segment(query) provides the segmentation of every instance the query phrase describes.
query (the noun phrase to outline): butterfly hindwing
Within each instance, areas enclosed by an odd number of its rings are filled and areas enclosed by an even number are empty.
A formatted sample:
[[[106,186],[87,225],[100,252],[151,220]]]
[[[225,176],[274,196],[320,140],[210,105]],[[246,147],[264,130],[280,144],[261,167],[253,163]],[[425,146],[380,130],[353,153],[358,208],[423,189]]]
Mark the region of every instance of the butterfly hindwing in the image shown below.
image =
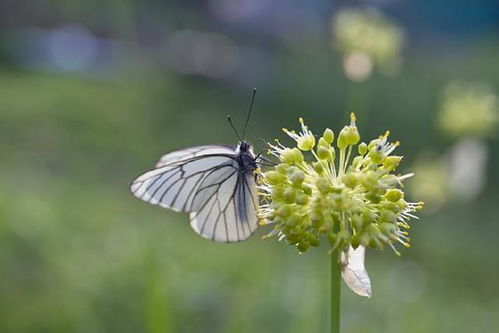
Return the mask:
[[[196,211],[190,214],[191,226],[196,232],[202,236],[216,241],[229,242],[235,242],[245,240],[255,231],[258,226],[256,212],[257,207],[256,186],[254,175],[250,174],[239,174],[234,175],[222,184],[219,190],[212,196],[208,196],[208,200]]]

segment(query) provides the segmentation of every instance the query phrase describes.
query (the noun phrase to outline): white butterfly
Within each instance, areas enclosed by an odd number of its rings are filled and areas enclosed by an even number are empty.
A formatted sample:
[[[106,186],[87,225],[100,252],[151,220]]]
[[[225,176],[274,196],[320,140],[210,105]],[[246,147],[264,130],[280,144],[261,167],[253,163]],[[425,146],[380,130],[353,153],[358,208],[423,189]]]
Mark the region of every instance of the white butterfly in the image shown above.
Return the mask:
[[[189,212],[190,226],[202,237],[221,242],[235,242],[247,239],[256,229],[258,225],[257,213],[258,200],[256,190],[256,177],[255,172],[258,166],[257,158],[254,154],[250,145],[242,140],[235,148],[230,146],[222,145],[206,145],[172,152],[162,156],[154,169],[138,177],[131,185],[131,192],[137,197],[147,202],[180,212]]]

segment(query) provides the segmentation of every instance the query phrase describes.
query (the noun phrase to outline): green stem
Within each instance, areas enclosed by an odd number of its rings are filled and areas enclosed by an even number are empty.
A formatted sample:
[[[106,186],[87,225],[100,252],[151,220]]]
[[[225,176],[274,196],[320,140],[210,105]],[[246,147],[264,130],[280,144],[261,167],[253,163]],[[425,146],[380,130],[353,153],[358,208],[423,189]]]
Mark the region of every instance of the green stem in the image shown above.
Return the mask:
[[[340,317],[341,295],[341,273],[339,259],[339,255],[340,251],[337,249],[331,253],[331,333],[340,333]]]
[[[345,148],[341,148],[343,149],[339,149],[340,153],[339,160],[338,173],[338,177],[342,176],[344,172],[344,164],[345,152]]]

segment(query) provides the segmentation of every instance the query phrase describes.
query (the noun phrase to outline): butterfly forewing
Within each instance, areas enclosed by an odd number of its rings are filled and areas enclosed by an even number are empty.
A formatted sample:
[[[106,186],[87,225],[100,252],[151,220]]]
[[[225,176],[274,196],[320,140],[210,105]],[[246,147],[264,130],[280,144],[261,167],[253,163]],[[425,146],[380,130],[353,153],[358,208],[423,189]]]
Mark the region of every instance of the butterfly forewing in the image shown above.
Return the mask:
[[[186,149],[179,150],[168,153],[162,156],[155,166],[157,168],[167,165],[177,163],[181,163],[187,160],[206,155],[225,155],[234,156],[234,147],[227,145],[205,145],[203,146],[198,146]]]
[[[250,236],[257,227],[257,218],[256,214],[257,204],[255,175],[251,172],[241,172],[235,149],[229,146],[222,146],[211,145],[196,147],[177,151],[164,155],[157,164],[157,168],[138,177],[131,185],[131,191],[137,197],[147,202],[177,211],[190,212],[191,227],[202,236],[216,241],[231,242],[244,240]]]

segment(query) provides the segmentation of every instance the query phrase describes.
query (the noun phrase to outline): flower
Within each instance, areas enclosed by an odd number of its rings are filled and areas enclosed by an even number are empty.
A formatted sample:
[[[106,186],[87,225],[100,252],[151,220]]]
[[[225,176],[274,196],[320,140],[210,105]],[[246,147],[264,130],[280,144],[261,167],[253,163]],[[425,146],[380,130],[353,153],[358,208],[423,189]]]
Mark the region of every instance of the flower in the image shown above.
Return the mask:
[[[421,202],[415,203],[406,201],[401,187],[404,180],[413,174],[399,175],[394,173],[403,157],[392,155],[399,142],[388,142],[389,132],[367,143],[360,143],[360,136],[355,121],[355,115],[351,114],[351,122],[341,130],[335,143],[334,131],[327,128],[317,142],[313,134],[300,118],[301,129],[299,133],[285,129],[284,132],[295,141],[295,146],[287,147],[277,141],[270,145],[269,153],[277,158],[279,162],[271,169],[262,173],[259,191],[263,199],[259,212],[262,223],[273,225],[273,229],[266,237],[275,236],[296,247],[300,253],[317,246],[326,238],[331,250],[347,251],[351,247],[355,249],[361,246],[381,249],[388,245],[398,254],[394,244],[399,243],[409,248],[408,228],[410,218],[417,218],[412,214],[423,207]],[[353,152],[357,145],[357,155]]]
[[[427,156],[422,156],[418,158],[412,167],[415,172],[415,176],[410,181],[409,188],[412,195],[421,199],[428,203],[425,207],[425,213],[436,213],[449,199],[450,187],[448,179],[448,172],[445,159],[435,153],[432,153]]]
[[[446,88],[442,98],[441,106],[438,119],[440,127],[446,134],[452,137],[464,136],[485,137],[491,134],[494,130],[499,122],[499,102],[497,97],[489,86],[485,84],[456,82],[451,82]]]
[[[428,153],[418,158],[412,167],[416,174],[410,181],[410,193],[416,197],[421,198],[429,204],[425,208],[426,213],[435,213],[446,204],[452,200],[465,201],[471,201],[477,198],[480,193],[484,190],[487,182],[487,161],[489,157],[487,147],[483,140],[472,137],[464,137],[457,140],[444,154]]]
[[[356,81],[363,81],[370,75],[373,65],[377,65],[385,72],[393,72],[399,63],[401,58],[400,54],[404,41],[404,35],[401,28],[392,22],[379,12],[373,9],[346,9],[339,12],[332,20],[333,42],[334,47],[344,54],[343,65],[347,78]]]

